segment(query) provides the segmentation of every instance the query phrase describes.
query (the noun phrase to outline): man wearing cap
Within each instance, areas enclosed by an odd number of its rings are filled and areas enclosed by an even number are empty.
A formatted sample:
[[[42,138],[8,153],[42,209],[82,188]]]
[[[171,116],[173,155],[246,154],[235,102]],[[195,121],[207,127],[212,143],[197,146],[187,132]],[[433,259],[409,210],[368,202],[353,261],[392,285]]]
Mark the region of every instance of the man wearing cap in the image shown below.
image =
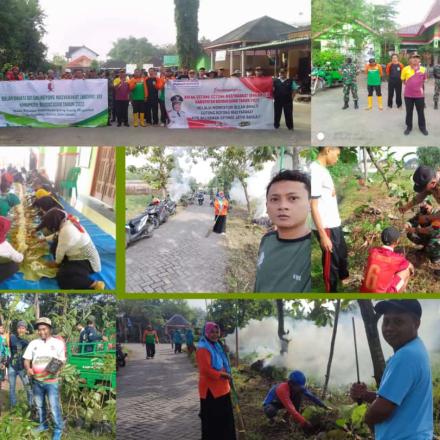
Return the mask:
[[[425,103],[424,92],[424,85],[427,78],[426,68],[420,65],[420,55],[416,54],[412,54],[409,60],[409,65],[402,69],[401,78],[405,86],[404,91],[404,96],[406,111],[406,129],[403,134],[408,135],[412,131],[413,123],[413,111],[415,106],[417,112],[419,129],[424,135],[428,135],[424,112]]]
[[[400,231],[393,227],[387,227],[382,232],[381,237],[383,246],[370,249],[366,266],[362,285],[360,291],[366,293],[397,293],[404,292],[411,276],[414,274],[414,266],[401,254],[394,251],[399,242],[400,236]]]
[[[306,431],[310,431],[312,427],[311,423],[306,420],[300,413],[301,404],[304,397],[320,407],[328,409],[326,405],[306,388],[306,378],[303,372],[296,370],[289,374],[288,381],[272,386],[265,398],[263,402],[263,409],[266,416],[271,420],[277,415],[278,411],[285,409],[291,415],[292,419],[302,427]]]
[[[34,340],[29,343],[23,355],[24,361],[24,366],[33,383],[33,392],[38,414],[40,426],[35,431],[40,432],[49,430],[46,403],[46,396],[50,404],[50,409],[54,426],[54,430],[52,440],[60,440],[64,426],[59,391],[59,378],[58,380],[59,369],[55,372],[47,370],[52,363],[66,363],[64,343],[52,336],[52,324],[50,318],[42,317],[37,320],[35,324],[39,338]]]
[[[351,57],[347,57],[344,65],[342,65],[341,69],[343,85],[343,90],[344,106],[341,108],[344,110],[349,108],[349,104],[350,92],[351,91],[355,109],[359,109],[358,102],[358,93],[357,78],[358,70]]]
[[[368,63],[365,67],[365,72],[367,75],[368,102],[367,110],[372,110],[373,102],[373,93],[376,92],[379,110],[383,110],[383,106],[381,89],[381,85],[383,73],[382,66],[376,62],[374,58],[370,58]]]
[[[96,328],[95,320],[96,321],[95,317],[91,315],[87,320],[87,325],[84,330],[83,337],[83,342],[86,343],[84,351],[87,352],[94,352],[94,344],[92,343],[98,342],[103,340],[102,336]]]
[[[10,355],[8,371],[9,381],[9,394],[10,408],[15,407],[17,403],[16,396],[16,381],[18,376],[21,379],[23,386],[26,390],[28,406],[32,409],[33,399],[32,390],[27,375],[24,364],[23,355],[29,343],[29,341],[25,338],[27,331],[27,324],[24,320],[17,323],[17,334],[12,334],[9,341]]]
[[[408,300],[388,300],[377,303],[374,308],[378,315],[383,315],[382,328],[382,333],[385,340],[393,349],[394,353],[388,360],[377,392],[369,391],[365,383],[353,384],[350,391],[350,395],[354,401],[362,401],[370,404],[365,417],[365,421],[374,432],[376,440],[431,440],[433,436],[433,399],[431,367],[428,353],[422,341],[418,336],[418,330],[421,322],[422,310],[419,301],[412,299]]]
[[[293,116],[293,102],[296,92],[299,88],[295,81],[287,77],[286,70],[282,68],[279,72],[279,77],[273,80],[274,104],[274,126],[277,130],[280,126],[280,122],[283,111],[284,113],[285,121],[288,129],[293,131],[294,127]]]
[[[168,110],[168,116],[170,120],[169,127],[176,128],[188,128],[188,124],[185,112],[181,110],[183,100],[182,96],[178,95],[173,95],[170,99],[172,106],[172,110]]]

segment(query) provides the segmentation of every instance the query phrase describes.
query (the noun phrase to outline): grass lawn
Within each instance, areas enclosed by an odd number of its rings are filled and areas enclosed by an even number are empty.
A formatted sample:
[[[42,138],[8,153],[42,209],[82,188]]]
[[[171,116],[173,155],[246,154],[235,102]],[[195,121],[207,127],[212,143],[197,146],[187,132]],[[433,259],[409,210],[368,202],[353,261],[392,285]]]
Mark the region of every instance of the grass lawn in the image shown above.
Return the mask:
[[[136,216],[142,213],[150,202],[153,196],[149,195],[126,195],[126,219],[127,221]]]

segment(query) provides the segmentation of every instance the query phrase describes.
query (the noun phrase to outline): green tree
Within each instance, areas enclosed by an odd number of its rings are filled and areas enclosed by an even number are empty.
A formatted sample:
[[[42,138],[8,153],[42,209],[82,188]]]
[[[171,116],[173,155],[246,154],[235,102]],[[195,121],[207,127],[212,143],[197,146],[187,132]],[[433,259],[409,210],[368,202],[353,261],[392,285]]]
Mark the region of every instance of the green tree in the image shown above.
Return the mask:
[[[45,16],[39,4],[39,0],[2,0],[0,11],[1,34],[0,43],[0,66],[9,63],[17,65],[26,70],[37,70],[42,68],[45,64],[45,56],[47,48],[43,43],[42,39],[45,33],[44,24],[44,20]]]
[[[143,179],[154,189],[162,190],[163,197],[165,197],[168,183],[172,172],[175,167],[176,161],[174,155],[167,152],[165,148],[161,147],[139,147],[127,147],[127,154],[137,157],[141,156],[145,157],[145,164],[139,167],[133,166],[127,167],[128,171],[132,173],[141,174]]]
[[[67,61],[65,57],[59,54],[55,54],[52,59],[51,62],[55,67],[61,70],[62,69],[67,65]]]
[[[440,168],[440,149],[437,147],[417,147],[417,157],[420,165],[424,165],[429,166],[435,168]]]
[[[179,56],[181,67],[194,68],[201,51],[198,39],[198,20],[199,0],[174,0],[175,8],[175,21],[177,33],[176,43],[177,51]]]
[[[127,64],[135,64],[139,67],[146,63],[148,59],[152,56],[158,55],[158,48],[148,41],[146,37],[138,38],[131,36],[127,38],[120,38],[115,42],[113,42],[113,47],[107,54],[110,58],[110,59],[123,61]]]

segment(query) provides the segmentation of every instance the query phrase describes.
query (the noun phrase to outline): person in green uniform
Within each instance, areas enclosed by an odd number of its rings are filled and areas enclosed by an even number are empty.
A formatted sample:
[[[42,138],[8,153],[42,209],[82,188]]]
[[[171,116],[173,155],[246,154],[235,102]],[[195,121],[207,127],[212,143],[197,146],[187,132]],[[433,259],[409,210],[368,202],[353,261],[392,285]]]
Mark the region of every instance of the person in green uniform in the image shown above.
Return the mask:
[[[345,64],[341,68],[342,77],[343,83],[343,89],[344,105],[342,109],[346,109],[349,108],[349,102],[350,90],[351,92],[355,109],[359,109],[358,102],[358,97],[357,74],[358,74],[357,67],[352,63],[352,58],[348,57]]]
[[[146,84],[146,80],[141,74],[140,69],[135,69],[133,77],[129,81],[129,87],[131,92],[131,96],[133,111],[134,123],[134,127],[139,127],[139,122],[142,127],[145,127],[145,116],[144,112],[145,104],[148,94]]]
[[[367,75],[368,102],[367,110],[371,110],[373,103],[373,93],[375,92],[377,97],[379,110],[383,110],[383,106],[381,89],[381,85],[383,73],[382,66],[376,63],[375,59],[371,58],[368,63],[365,67],[365,72]]]
[[[298,170],[285,170],[275,175],[267,187],[266,200],[266,205],[269,218],[276,229],[266,234],[261,241],[258,256],[255,287],[255,292],[308,292],[311,288],[311,232],[307,224],[307,220],[310,209],[310,203],[311,183],[308,175]]]
[[[20,204],[20,200],[16,195],[12,193],[8,193],[8,194],[4,196],[0,196],[0,216],[6,217],[9,213],[10,209]]]

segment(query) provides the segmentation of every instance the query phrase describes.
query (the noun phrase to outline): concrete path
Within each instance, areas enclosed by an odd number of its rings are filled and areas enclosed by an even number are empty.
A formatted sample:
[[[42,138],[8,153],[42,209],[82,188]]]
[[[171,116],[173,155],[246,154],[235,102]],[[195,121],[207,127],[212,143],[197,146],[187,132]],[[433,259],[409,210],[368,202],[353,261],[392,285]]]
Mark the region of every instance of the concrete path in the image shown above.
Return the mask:
[[[169,344],[160,344],[156,346],[156,357],[151,360],[145,360],[145,348],[140,344],[125,344],[130,352],[126,367],[119,369],[118,375],[117,418],[117,438],[128,440],[196,440],[201,439],[201,428],[199,416],[199,404],[197,371],[188,358],[186,353],[178,354],[173,353]]]
[[[198,129],[194,130],[184,129],[169,129],[157,126],[148,126],[147,128],[117,127],[115,122],[112,127],[84,128],[58,128],[42,129],[22,127],[0,128],[0,145],[18,146],[41,145],[49,146],[68,145],[85,146],[94,145],[121,146],[141,145],[172,146],[222,146],[226,145],[249,146],[299,146],[310,145],[310,103],[294,103],[294,117],[295,129],[292,133],[285,126],[283,117],[281,129],[275,130],[228,130]],[[132,113],[130,108],[129,113],[132,119]]]
[[[126,250],[126,292],[203,292],[225,292],[227,288],[224,278],[227,259],[225,245],[225,237],[214,233],[206,237],[207,231],[213,228],[214,218],[213,208],[209,206],[209,202],[205,200],[205,206],[191,205],[179,213],[169,218],[168,222],[156,229],[153,236],[134,243]]]
[[[331,145],[346,146],[406,146],[410,145],[423,146],[437,145],[440,134],[440,110],[433,110],[434,79],[428,80],[425,88],[426,96],[425,100],[426,104],[425,115],[429,136],[425,136],[418,130],[417,115],[415,108],[413,118],[413,130],[407,137],[403,133],[406,127],[405,122],[405,106],[404,101],[401,109],[396,109],[394,97],[394,105],[392,109],[387,108],[388,90],[388,82],[383,82],[382,90],[384,110],[379,112],[376,95],[373,99],[373,110],[366,112],[367,102],[367,88],[365,80],[365,75],[361,74],[358,78],[359,102],[359,110],[354,110],[352,98],[350,97],[350,108],[342,111],[343,101],[343,92],[342,87],[338,87],[319,91],[312,99],[312,145],[321,146]],[[324,134],[324,139],[317,138],[319,133]]]

